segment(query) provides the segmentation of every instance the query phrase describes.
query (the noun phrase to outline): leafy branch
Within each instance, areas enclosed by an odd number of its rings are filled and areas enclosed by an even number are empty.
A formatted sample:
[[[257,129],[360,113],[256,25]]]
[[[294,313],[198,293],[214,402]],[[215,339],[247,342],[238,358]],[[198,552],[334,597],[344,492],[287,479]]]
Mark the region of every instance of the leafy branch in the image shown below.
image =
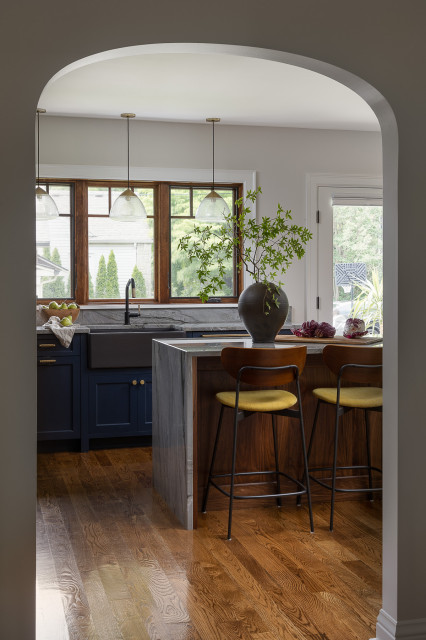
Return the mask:
[[[273,302],[277,306],[277,288],[284,284],[280,279],[288,269],[295,257],[301,259],[305,253],[305,246],[312,237],[312,233],[305,227],[292,224],[291,210],[285,210],[279,203],[275,218],[265,217],[258,223],[250,217],[252,204],[262,192],[260,187],[252,191],[248,190],[245,201],[242,197],[236,201],[236,213],[225,214],[220,225],[195,225],[192,233],[184,236],[179,241],[178,248],[187,253],[190,262],[197,261],[197,275],[202,287],[198,295],[204,302],[225,284],[226,262],[233,258],[235,252],[238,271],[245,269],[255,281],[265,284]],[[265,296],[265,314],[271,307],[269,300]],[[212,265],[217,266],[217,275],[210,274]]]

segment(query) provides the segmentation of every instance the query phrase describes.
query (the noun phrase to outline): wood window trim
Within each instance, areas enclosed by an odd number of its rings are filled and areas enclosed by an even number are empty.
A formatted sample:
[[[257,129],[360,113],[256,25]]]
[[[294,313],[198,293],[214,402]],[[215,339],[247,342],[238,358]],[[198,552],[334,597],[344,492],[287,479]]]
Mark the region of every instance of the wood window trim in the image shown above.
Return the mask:
[[[169,251],[161,251],[162,246],[170,247],[170,187],[195,188],[211,188],[211,183],[207,182],[179,181],[130,181],[130,187],[145,187],[154,189],[154,263],[155,287],[153,299],[132,299],[133,304],[168,304],[172,305],[187,304],[203,304],[199,298],[170,298],[169,268],[170,266]],[[70,213],[73,219],[74,251],[74,270],[75,296],[69,300],[75,300],[78,305],[123,305],[125,299],[103,299],[89,298],[89,282],[88,203],[88,193],[89,187],[127,188],[127,181],[117,180],[95,180],[44,178],[40,182],[67,184],[72,184],[74,188],[74,212]],[[234,274],[237,290],[237,296],[222,298],[222,304],[229,304],[236,303],[243,288],[243,272],[237,273],[236,261],[234,261]],[[236,189],[236,199],[243,196],[243,185],[239,183],[215,183],[215,189]],[[48,301],[47,299],[38,299],[38,303],[42,304]]]

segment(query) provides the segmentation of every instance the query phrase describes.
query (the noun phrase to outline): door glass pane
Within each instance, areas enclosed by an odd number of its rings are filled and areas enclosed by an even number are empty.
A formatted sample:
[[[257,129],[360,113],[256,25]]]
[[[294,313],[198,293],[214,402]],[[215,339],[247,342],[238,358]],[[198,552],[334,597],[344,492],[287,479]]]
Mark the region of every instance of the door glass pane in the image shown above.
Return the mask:
[[[357,317],[363,319],[370,333],[382,333],[383,325],[382,315],[383,293],[383,214],[381,206],[348,206],[334,205],[333,210],[333,322],[338,334],[342,334],[346,318]]]

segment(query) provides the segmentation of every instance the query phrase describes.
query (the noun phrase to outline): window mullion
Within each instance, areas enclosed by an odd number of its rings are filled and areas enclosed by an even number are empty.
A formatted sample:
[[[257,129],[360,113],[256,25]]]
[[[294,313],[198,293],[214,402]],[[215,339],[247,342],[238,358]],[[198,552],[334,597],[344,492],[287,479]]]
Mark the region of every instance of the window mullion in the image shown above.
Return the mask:
[[[168,303],[170,298],[169,280],[170,258],[170,188],[168,183],[162,183],[158,186],[155,217],[155,245],[156,267],[156,300],[160,303]]]
[[[88,200],[87,181],[78,180],[75,184],[75,265],[76,288],[75,295],[78,304],[87,304],[89,296],[88,284]]]

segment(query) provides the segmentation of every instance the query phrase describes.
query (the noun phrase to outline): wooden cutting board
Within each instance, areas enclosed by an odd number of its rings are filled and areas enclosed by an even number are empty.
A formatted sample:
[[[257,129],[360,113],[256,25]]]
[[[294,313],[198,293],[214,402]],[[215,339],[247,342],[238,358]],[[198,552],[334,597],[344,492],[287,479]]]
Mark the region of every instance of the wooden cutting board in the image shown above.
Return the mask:
[[[293,335],[277,335],[275,341],[280,342],[307,343],[337,344],[342,344],[354,346],[368,345],[382,342],[383,338],[381,337],[372,337],[364,336],[360,338],[352,339],[346,338],[342,336],[336,336],[332,338],[306,338]]]

